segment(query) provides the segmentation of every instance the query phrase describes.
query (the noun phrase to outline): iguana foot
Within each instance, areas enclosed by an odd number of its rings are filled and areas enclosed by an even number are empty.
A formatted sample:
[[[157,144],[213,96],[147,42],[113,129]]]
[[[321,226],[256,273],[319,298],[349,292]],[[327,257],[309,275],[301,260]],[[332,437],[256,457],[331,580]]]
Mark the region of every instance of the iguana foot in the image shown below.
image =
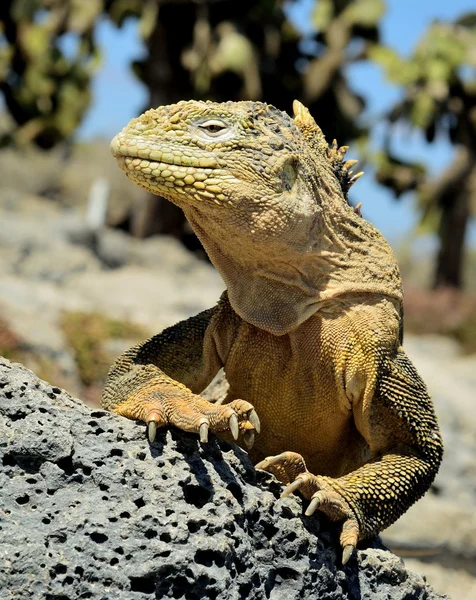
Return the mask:
[[[141,398],[132,399],[116,407],[114,412],[130,418],[144,421],[147,425],[147,431],[149,442],[154,443],[157,428],[170,424],[175,426],[184,431],[199,433],[201,443],[207,443],[209,431],[214,432],[230,431],[234,439],[238,439],[241,430],[246,445],[250,447],[254,440],[254,434],[260,432],[260,421],[254,408],[250,403],[238,399],[224,405],[214,405],[200,396],[189,393],[166,394],[152,391],[147,399]]]
[[[342,563],[346,564],[356,548],[359,537],[360,529],[355,513],[347,501],[322,477],[316,476],[308,471],[304,459],[300,454],[288,451],[272,457],[268,457],[256,465],[256,469],[264,470],[273,473],[286,487],[282,493],[282,497],[286,497],[297,491],[310,501],[305,513],[309,517],[317,510],[322,511],[331,521],[344,521],[340,538],[340,543],[343,549]]]

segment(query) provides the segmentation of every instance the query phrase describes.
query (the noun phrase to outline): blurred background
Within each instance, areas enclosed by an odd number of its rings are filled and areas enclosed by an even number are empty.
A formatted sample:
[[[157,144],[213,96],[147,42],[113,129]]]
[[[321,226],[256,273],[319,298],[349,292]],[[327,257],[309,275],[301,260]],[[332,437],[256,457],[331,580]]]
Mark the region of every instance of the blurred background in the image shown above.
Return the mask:
[[[383,536],[414,570],[425,573],[438,591],[463,599],[476,598],[476,225],[476,8],[473,0],[434,1],[386,0],[2,0],[0,16],[0,354],[27,365],[39,375],[97,406],[107,368],[115,357],[133,343],[215,303],[224,287],[178,208],[137,188],[121,173],[108,151],[108,142],[129,120],[146,109],[186,99],[263,100],[289,112],[295,97],[307,105],[328,138],[350,146],[349,158],[357,158],[366,175],[352,188],[351,200],[386,236],[397,253],[405,281],[406,349],[430,387],[443,430],[447,449],[443,467],[430,493]]]

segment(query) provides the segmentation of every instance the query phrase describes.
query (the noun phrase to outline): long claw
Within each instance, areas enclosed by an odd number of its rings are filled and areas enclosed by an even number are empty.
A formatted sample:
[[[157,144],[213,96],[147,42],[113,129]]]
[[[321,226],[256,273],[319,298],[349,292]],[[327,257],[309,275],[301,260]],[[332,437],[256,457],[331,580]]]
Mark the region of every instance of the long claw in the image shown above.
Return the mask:
[[[306,517],[307,516],[311,516],[316,510],[319,506],[321,502],[321,501],[320,497],[314,497],[311,501],[308,507],[305,512]]]
[[[255,435],[254,431],[250,430],[246,431],[243,437],[244,442],[247,448],[250,449],[254,446]]]
[[[234,413],[230,416],[229,421],[229,427],[234,439],[237,440],[239,436],[239,426],[238,419],[236,413]]]
[[[342,564],[344,565],[348,562],[355,550],[355,546],[353,545],[348,545],[344,547],[343,551],[342,560]]]
[[[208,441],[208,432],[209,428],[208,423],[204,422],[200,425],[199,433],[200,435],[200,442],[203,443],[207,443]]]
[[[260,421],[258,415],[254,409],[249,413],[248,420],[255,429],[257,433],[260,433]]]
[[[148,439],[151,444],[155,441],[157,428],[157,423],[154,421],[149,421],[147,424],[147,433]]]
[[[288,497],[290,495],[300,488],[304,483],[303,479],[301,478],[297,478],[294,482],[287,486],[283,491],[281,495],[282,498]]]

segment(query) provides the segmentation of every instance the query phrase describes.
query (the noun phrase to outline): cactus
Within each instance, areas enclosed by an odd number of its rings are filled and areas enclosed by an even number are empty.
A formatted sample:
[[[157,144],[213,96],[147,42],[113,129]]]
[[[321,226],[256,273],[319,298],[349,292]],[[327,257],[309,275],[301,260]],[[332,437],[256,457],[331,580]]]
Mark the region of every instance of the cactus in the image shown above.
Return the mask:
[[[394,156],[389,147],[379,156],[377,178],[399,197],[403,192],[413,189],[417,190],[417,206],[421,214],[420,231],[437,232],[440,243],[434,277],[434,287],[462,287],[464,242],[469,220],[476,215],[476,78],[474,74],[476,65],[476,12],[462,16],[453,23],[436,22],[431,25],[409,58],[403,58],[391,49],[375,45],[369,52],[370,58],[381,64],[389,80],[403,87],[404,97],[388,112],[387,119],[390,125],[404,122],[421,131],[429,143],[445,136],[456,149],[454,161],[444,172],[435,177],[422,175],[422,166],[409,162],[405,164]],[[390,127],[388,141],[392,139],[394,128]]]
[[[97,49],[92,35],[96,18],[103,8],[101,0],[89,0],[83,3],[76,0],[13,0],[0,4],[0,86],[7,108],[17,125],[2,142],[13,141],[19,144],[35,143],[42,148],[52,148],[59,140],[67,139],[73,134],[90,103],[90,83],[99,65]],[[73,52],[65,52],[64,47],[66,39],[74,46]]]

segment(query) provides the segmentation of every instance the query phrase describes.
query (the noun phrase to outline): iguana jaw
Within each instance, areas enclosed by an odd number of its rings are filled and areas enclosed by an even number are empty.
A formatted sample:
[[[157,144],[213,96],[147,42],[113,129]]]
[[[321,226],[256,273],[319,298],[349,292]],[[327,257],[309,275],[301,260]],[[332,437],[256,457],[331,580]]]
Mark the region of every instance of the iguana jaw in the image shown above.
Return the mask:
[[[213,154],[204,152],[199,156],[180,153],[181,147],[157,144],[148,148],[146,140],[136,137],[132,138],[122,132],[112,140],[110,148],[119,166],[133,182],[151,192],[166,197],[171,201],[180,205],[182,199],[191,202],[208,202],[212,201],[215,205],[219,205],[226,200],[219,185],[222,179],[217,179],[217,175],[227,176],[219,167],[217,159]]]
[[[123,131],[115,136],[111,142],[110,147],[111,152],[118,161],[122,158],[127,159],[136,166],[140,166],[140,161],[143,160],[149,163],[156,168],[160,165],[165,166],[203,168],[216,168],[218,164],[217,158],[213,153],[201,151],[199,156],[189,152],[184,153],[182,149],[177,144],[173,145],[165,142],[157,143],[139,135],[132,137]],[[139,162],[133,161],[139,158]]]

